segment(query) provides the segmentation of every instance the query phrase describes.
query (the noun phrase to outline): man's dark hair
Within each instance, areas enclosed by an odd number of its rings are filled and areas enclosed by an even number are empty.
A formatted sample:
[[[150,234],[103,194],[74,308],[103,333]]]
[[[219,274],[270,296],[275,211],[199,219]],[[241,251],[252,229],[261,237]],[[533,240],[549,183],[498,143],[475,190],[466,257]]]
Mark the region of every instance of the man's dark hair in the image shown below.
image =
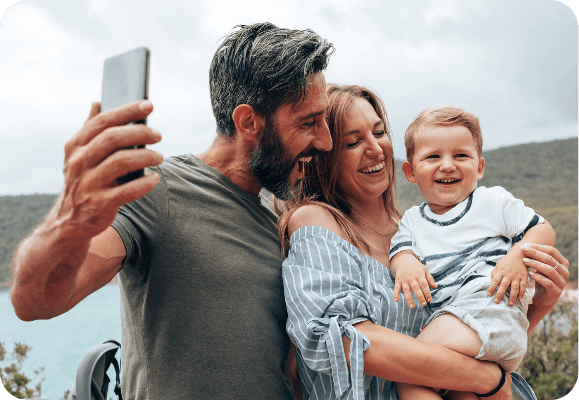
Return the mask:
[[[251,25],[237,25],[233,32],[226,36],[214,55],[210,68],[209,77],[211,102],[217,125],[217,130],[221,135],[232,137],[235,131],[235,125],[232,118],[233,111],[239,104],[248,104],[265,117],[271,117],[277,108],[291,102],[295,108],[306,96],[309,76],[326,68],[328,59],[333,51],[333,45],[309,29],[303,30],[294,30],[279,28],[270,22]]]

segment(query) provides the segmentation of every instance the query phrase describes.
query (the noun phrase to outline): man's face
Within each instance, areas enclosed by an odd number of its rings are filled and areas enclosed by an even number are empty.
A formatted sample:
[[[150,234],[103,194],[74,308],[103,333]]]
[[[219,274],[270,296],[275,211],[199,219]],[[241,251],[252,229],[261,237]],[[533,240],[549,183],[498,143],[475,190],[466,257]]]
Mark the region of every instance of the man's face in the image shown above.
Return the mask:
[[[273,118],[266,118],[264,130],[261,140],[254,150],[250,160],[250,166],[255,176],[262,185],[277,197],[283,200],[287,200],[295,197],[297,184],[303,175],[296,168],[298,162],[309,162],[318,151],[327,151],[331,149],[332,143],[328,127],[325,120],[325,113],[329,103],[326,92],[324,75],[320,72],[313,75],[309,78],[308,94],[304,101],[298,108],[292,109],[291,103],[279,107],[274,114]]]

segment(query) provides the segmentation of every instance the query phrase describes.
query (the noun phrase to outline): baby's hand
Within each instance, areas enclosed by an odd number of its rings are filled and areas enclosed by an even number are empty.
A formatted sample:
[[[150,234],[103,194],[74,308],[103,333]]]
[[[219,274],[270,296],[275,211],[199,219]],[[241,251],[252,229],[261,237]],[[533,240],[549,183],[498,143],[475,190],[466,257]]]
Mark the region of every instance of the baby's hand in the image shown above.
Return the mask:
[[[499,303],[510,286],[509,305],[512,306],[515,304],[517,298],[522,299],[525,293],[528,276],[528,271],[522,259],[512,258],[506,256],[499,260],[491,273],[491,282],[486,295],[492,296],[496,289],[495,303]]]
[[[414,302],[412,296],[412,291],[420,303],[423,307],[432,300],[429,287],[436,288],[437,286],[433,278],[424,265],[417,260],[407,258],[402,266],[400,265],[396,268],[394,294],[394,301],[398,302],[401,289],[410,308],[414,308]]]

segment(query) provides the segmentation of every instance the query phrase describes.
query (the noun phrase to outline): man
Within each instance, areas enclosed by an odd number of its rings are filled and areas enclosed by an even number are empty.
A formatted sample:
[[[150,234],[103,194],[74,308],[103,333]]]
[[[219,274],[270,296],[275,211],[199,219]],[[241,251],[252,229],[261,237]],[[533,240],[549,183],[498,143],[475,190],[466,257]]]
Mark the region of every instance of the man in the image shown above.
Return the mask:
[[[160,134],[145,126],[123,124],[142,119],[152,111],[151,102],[143,101],[100,114],[97,102],[83,127],[65,146],[65,187],[44,222],[21,245],[16,255],[12,299],[17,315],[24,320],[51,318],[65,312],[119,274],[122,305],[122,390],[124,399],[184,398],[189,399],[227,399],[238,398],[275,399],[292,398],[282,374],[289,343],[285,330],[286,314],[282,288],[280,251],[275,227],[276,217],[266,199],[259,196],[262,185],[281,199],[290,197],[298,175],[296,163],[308,161],[317,151],[331,149],[331,140],[324,116],[328,104],[323,73],[333,46],[310,30],[288,30],[266,23],[240,27],[226,37],[216,52],[210,68],[210,89],[218,136],[209,148],[196,157],[191,155],[168,158],[161,166],[162,156],[151,149],[123,150],[129,146],[159,142]],[[117,186],[114,180],[128,172],[150,166],[153,172],[132,182]]]

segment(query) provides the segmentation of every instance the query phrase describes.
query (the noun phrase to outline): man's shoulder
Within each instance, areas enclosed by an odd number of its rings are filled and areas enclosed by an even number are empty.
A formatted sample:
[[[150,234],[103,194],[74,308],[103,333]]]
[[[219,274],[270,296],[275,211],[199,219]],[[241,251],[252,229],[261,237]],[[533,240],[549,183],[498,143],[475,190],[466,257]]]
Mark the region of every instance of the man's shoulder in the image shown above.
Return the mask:
[[[185,154],[183,155],[171,156],[164,159],[163,163],[156,167],[150,169],[161,174],[163,180],[180,185],[182,184],[193,183],[204,181],[218,181],[219,177],[217,172],[208,166],[192,154]]]
[[[184,155],[171,156],[164,159],[162,164],[157,167],[161,170],[173,170],[177,168],[179,169],[186,168],[197,168],[196,157],[191,154],[182,154]]]

